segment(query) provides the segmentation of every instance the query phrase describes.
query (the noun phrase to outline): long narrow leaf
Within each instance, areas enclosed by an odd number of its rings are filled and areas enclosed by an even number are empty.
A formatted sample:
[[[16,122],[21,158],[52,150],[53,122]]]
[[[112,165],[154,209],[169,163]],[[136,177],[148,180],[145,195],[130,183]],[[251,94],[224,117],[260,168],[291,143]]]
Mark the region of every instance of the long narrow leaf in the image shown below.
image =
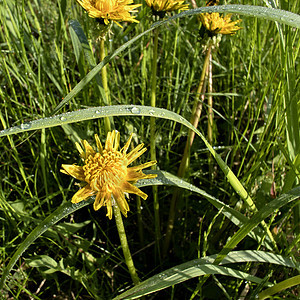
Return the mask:
[[[213,263],[216,255],[206,257],[193,260],[176,266],[158,274],[144,281],[137,286],[136,286],[116,297],[114,300],[127,299],[135,299],[148,294],[164,289],[192,278],[209,274],[217,274],[229,276],[262,284],[263,280],[259,278],[237,270],[230,268],[218,266],[214,266]],[[250,262],[270,263],[298,269],[300,268],[299,264],[294,263],[291,259],[263,251],[253,251],[249,250],[247,251],[235,251],[230,253],[222,263],[223,264],[243,263]],[[271,285],[270,283],[266,283],[267,287]]]

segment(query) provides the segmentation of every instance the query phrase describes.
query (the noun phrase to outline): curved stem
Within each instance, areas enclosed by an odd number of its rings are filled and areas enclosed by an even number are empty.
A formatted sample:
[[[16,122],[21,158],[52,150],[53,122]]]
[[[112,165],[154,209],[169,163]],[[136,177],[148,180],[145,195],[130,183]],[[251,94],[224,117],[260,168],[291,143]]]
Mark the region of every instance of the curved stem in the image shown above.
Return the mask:
[[[113,206],[116,224],[118,231],[119,236],[126,264],[128,268],[131,277],[134,284],[135,285],[139,284],[140,281],[135,268],[131,254],[127,240],[127,238],[123,222],[121,213],[119,207],[116,205]]]

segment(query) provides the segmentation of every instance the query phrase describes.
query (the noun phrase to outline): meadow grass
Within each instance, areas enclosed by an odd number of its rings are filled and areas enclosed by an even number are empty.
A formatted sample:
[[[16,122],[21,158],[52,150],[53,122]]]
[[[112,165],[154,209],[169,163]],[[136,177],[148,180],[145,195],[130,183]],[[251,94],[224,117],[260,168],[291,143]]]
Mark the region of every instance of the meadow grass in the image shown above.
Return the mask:
[[[108,55],[100,66],[103,55],[99,41],[97,23],[87,15],[75,0],[41,1],[2,0],[0,4],[1,29],[0,34],[0,117],[2,129],[0,133],[1,157],[0,214],[2,241],[0,252],[2,298],[7,299],[113,299],[133,299],[149,294],[145,299],[263,299],[275,293],[279,298],[298,299],[299,293],[300,192],[299,70],[300,28],[299,18],[286,24],[284,14],[276,19],[233,15],[242,19],[241,28],[234,36],[223,36],[219,46],[212,51],[212,92],[200,98],[201,113],[199,117],[198,131],[189,125],[205,58],[197,16],[187,14],[164,23],[151,30],[154,19],[144,0],[137,16],[139,24],[124,24],[122,29],[114,23],[105,44]],[[74,143],[86,138],[92,145],[96,132],[104,143],[106,135],[105,124],[109,117],[111,128],[120,131],[122,146],[133,132],[133,147],[140,143],[154,147],[158,169],[147,171],[158,174],[158,178],[136,183],[149,195],[146,201],[130,195],[128,218],[123,219],[130,249],[141,284],[134,287],[125,263],[115,221],[107,219],[105,207],[94,212],[91,199],[76,206],[69,203],[77,188],[76,181],[60,172],[61,164],[82,164]],[[272,6],[296,14],[300,14],[300,1],[245,1],[226,1],[230,4]],[[189,163],[183,179],[176,176],[190,129],[196,134],[189,154]],[[158,40],[155,108],[150,108],[153,89],[153,32],[159,28]],[[174,222],[169,245],[164,245],[171,200],[174,193],[178,194]],[[106,63],[109,100],[101,79],[101,67]],[[139,164],[151,160],[149,150],[140,158]],[[210,94],[213,100],[213,107],[206,102]],[[205,6],[205,1],[197,1],[198,7]],[[209,114],[213,114],[213,122],[208,119]]]

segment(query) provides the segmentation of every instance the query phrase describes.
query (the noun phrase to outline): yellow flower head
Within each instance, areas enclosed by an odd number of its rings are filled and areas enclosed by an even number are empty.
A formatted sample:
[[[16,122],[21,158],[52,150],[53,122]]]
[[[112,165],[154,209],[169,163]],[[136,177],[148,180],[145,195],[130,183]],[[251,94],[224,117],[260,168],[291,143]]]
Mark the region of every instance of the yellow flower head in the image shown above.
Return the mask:
[[[133,0],[76,0],[88,13],[90,17],[99,19],[104,21],[104,25],[108,25],[110,21],[114,21],[118,26],[122,27],[118,22],[126,21],[133,22],[138,22],[135,17],[130,15],[130,12],[136,12],[134,9],[142,5],[140,4],[132,5]]]
[[[177,10],[188,10],[188,4],[182,4],[186,1],[170,0],[146,0],[146,4],[151,8],[154,13],[163,12],[161,13],[169,12]]]
[[[142,172],[143,169],[156,164],[156,161],[151,161],[138,166],[128,167],[131,163],[143,154],[146,150],[143,143],[139,145],[134,149],[127,153],[132,137],[131,135],[124,147],[118,151],[119,146],[120,136],[119,132],[113,131],[108,133],[104,149],[97,134],[95,135],[95,139],[98,150],[98,152],[93,149],[86,140],[82,141],[85,150],[76,142],[76,146],[84,163],[84,166],[70,165],[63,164],[61,172],[71,176],[86,183],[86,185],[75,193],[72,198],[72,203],[77,203],[91,196],[96,195],[93,209],[98,210],[103,206],[107,206],[107,215],[111,220],[112,216],[112,205],[117,204],[122,213],[126,216],[129,210],[129,206],[125,198],[124,193],[132,193],[137,195],[145,200],[148,195],[132,184],[141,179],[147,179],[156,177],[155,173],[147,175]]]
[[[223,17],[218,14],[220,13],[202,13],[204,14],[200,14],[201,21],[205,28],[214,34],[228,34],[232,35],[236,33],[236,31],[242,28],[236,25],[237,23],[241,22],[241,20],[233,21],[231,21],[231,14],[224,16]]]

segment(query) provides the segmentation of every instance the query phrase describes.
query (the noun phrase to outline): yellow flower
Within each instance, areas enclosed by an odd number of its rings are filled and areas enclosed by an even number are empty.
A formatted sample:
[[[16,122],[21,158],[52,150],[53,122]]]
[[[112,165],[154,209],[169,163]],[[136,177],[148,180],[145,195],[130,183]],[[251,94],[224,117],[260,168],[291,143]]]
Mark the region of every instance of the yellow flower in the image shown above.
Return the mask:
[[[146,4],[155,12],[168,12],[178,10],[188,10],[188,4],[184,4],[183,5],[184,1],[170,0],[146,0]]]
[[[117,22],[125,21],[134,22],[138,22],[135,17],[130,15],[130,12],[136,12],[134,9],[142,5],[140,4],[132,5],[133,0],[76,0],[88,13],[90,17],[99,19],[104,21],[104,25],[108,25],[110,21],[114,21],[118,26],[123,27]]]
[[[241,20],[233,21],[231,21],[231,14],[229,14],[223,17],[220,16],[219,13],[202,13],[204,14],[200,14],[201,21],[205,28],[214,34],[228,34],[232,35],[236,33],[237,29],[238,30],[242,28],[236,25],[236,24],[240,22],[241,22]]]
[[[111,220],[112,216],[112,205],[117,204],[122,213],[126,216],[129,210],[129,206],[125,198],[124,193],[132,193],[137,195],[145,200],[148,196],[138,188],[132,184],[141,179],[147,179],[156,177],[155,173],[147,175],[142,172],[143,169],[156,164],[156,161],[151,161],[138,166],[128,167],[131,163],[143,154],[146,150],[143,143],[139,145],[127,154],[132,137],[132,134],[123,148],[119,151],[119,146],[120,136],[119,132],[113,131],[108,133],[104,149],[97,134],[95,135],[95,139],[98,150],[97,153],[86,140],[82,141],[85,150],[76,142],[76,146],[84,163],[84,166],[70,165],[63,164],[61,172],[71,176],[86,183],[86,185],[75,193],[72,198],[72,203],[77,203],[91,196],[96,195],[93,209],[98,210],[103,206],[107,206],[107,215]]]

